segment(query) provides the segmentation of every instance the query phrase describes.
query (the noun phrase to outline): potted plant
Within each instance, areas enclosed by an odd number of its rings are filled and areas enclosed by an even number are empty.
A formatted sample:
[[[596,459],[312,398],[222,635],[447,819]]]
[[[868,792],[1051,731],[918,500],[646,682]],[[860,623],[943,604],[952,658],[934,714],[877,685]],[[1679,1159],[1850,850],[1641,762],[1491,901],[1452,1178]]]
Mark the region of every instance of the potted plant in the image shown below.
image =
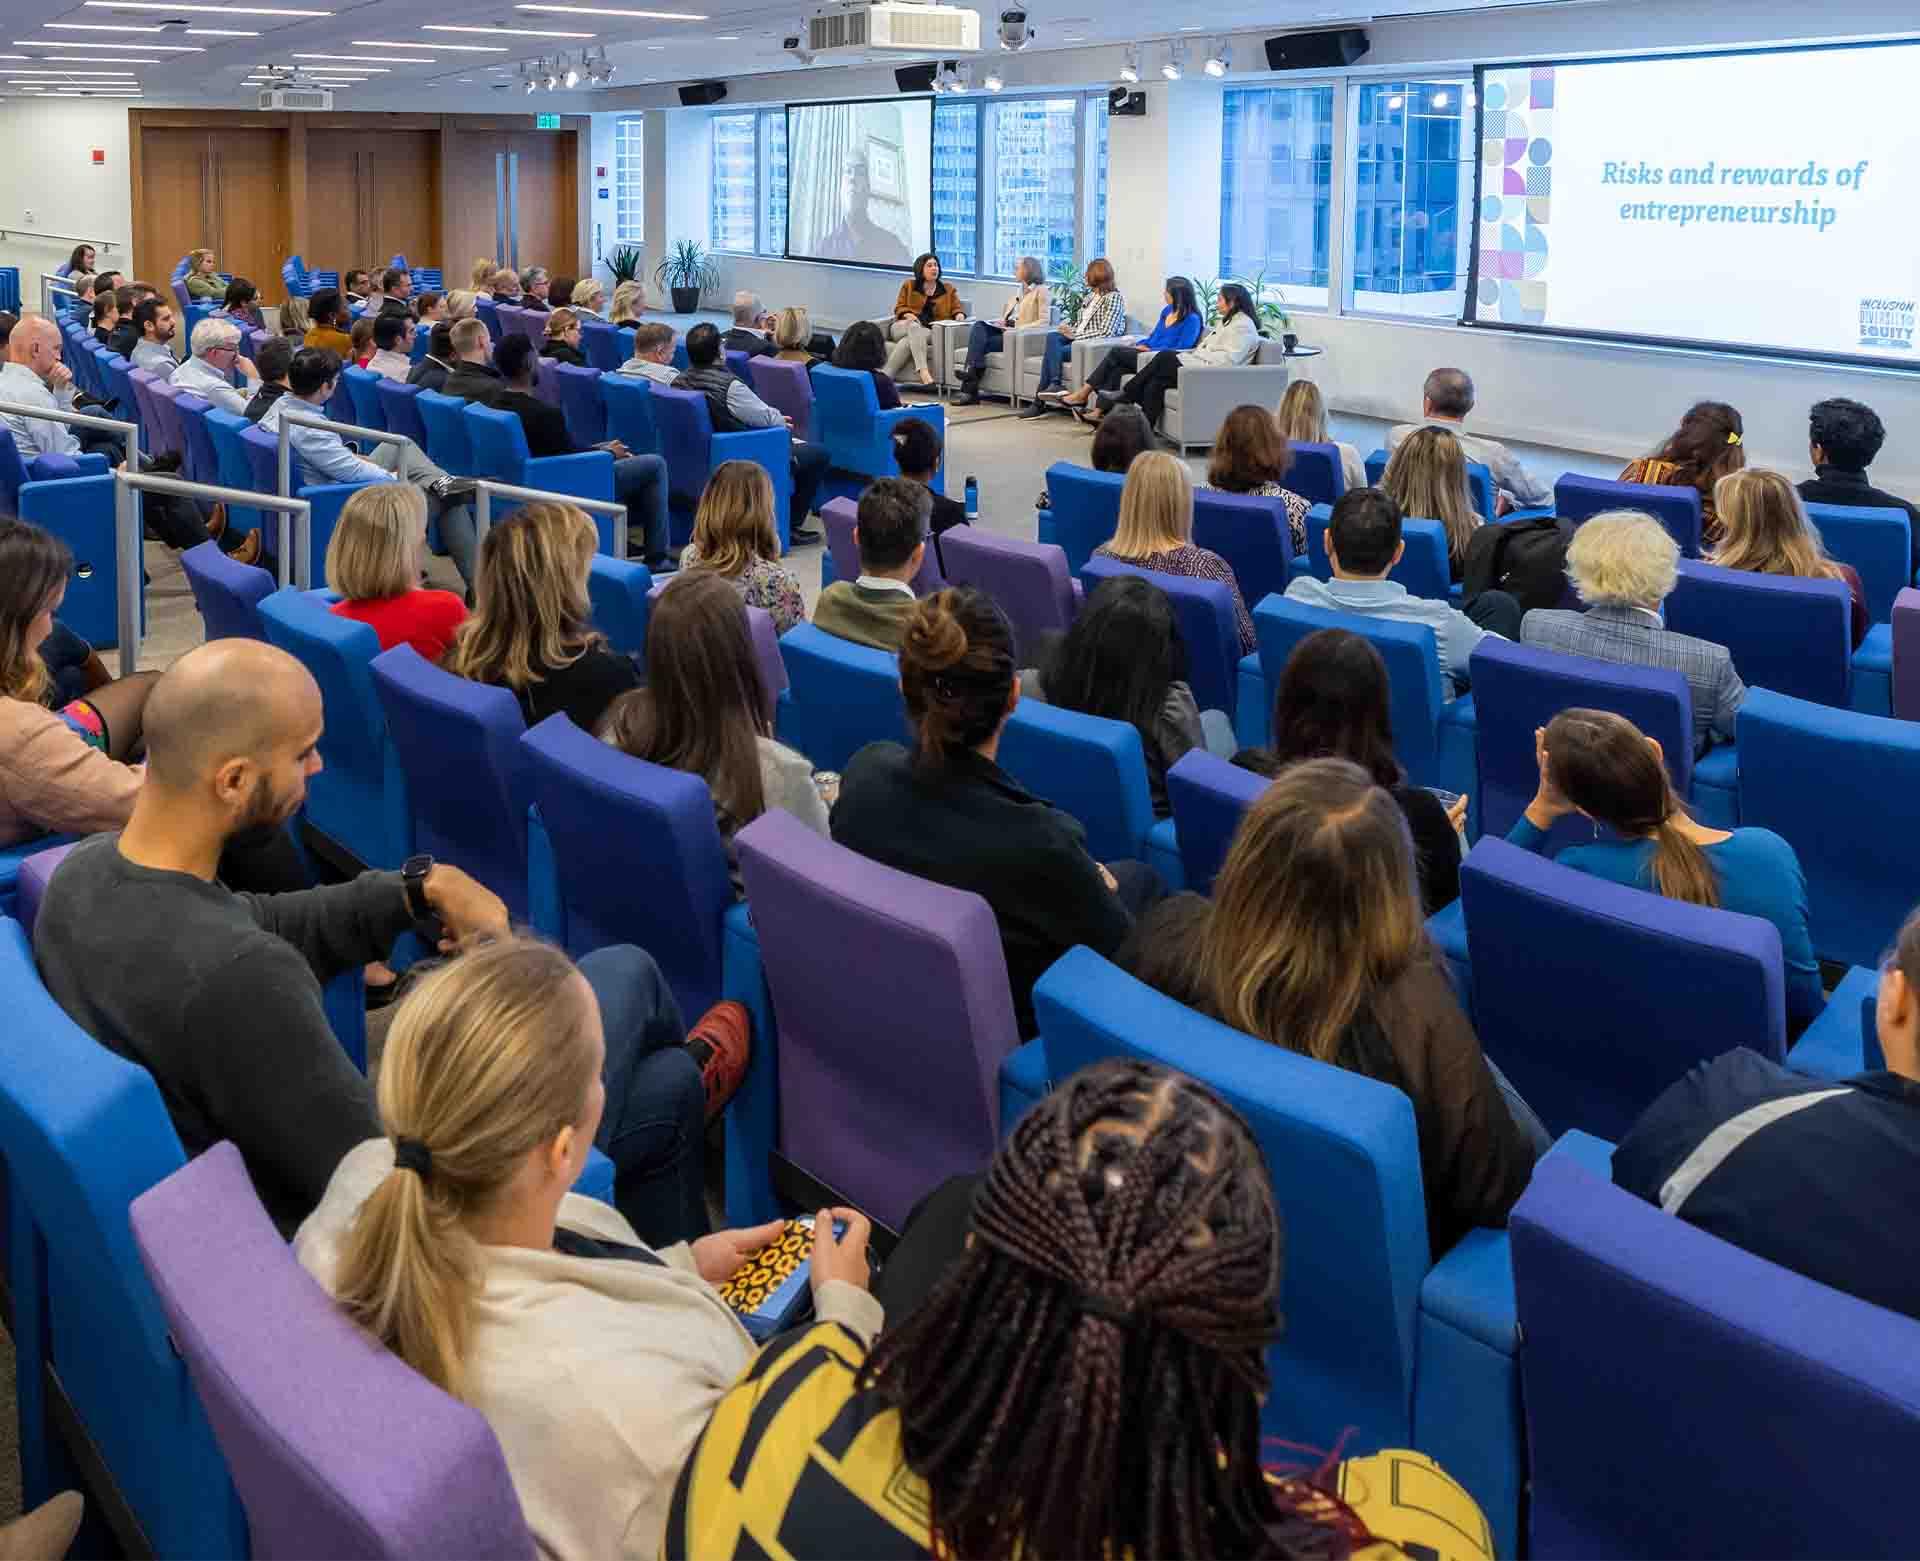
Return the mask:
[[[639,278],[644,262],[644,249],[636,244],[623,243],[615,247],[611,253],[601,258],[615,286]]]
[[[674,242],[654,273],[654,282],[670,292],[674,312],[685,314],[697,311],[701,294],[718,284],[718,265],[699,240],[683,239]]]
[[[1270,286],[1265,281],[1264,267],[1254,278],[1243,282],[1253,300],[1257,322],[1263,333],[1278,332],[1285,351],[1292,352],[1297,345],[1298,337],[1292,333],[1290,316],[1285,308],[1283,295],[1277,283]]]
[[[1050,295],[1062,321],[1072,321],[1077,317],[1090,289],[1085,281],[1085,266],[1064,258],[1053,260],[1049,274]]]
[[[1218,280],[1199,277],[1192,278],[1196,301],[1200,310],[1204,328],[1210,328],[1216,311],[1220,284]]]

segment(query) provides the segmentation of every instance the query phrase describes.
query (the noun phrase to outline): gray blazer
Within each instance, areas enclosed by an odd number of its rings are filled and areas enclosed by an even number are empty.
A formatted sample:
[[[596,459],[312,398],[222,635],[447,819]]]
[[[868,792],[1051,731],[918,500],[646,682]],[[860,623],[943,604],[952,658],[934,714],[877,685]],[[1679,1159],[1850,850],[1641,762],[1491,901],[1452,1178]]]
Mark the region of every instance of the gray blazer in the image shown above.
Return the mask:
[[[1663,668],[1682,672],[1690,686],[1696,754],[1703,753],[1716,740],[1731,742],[1734,738],[1736,714],[1747,693],[1725,646],[1668,630],[1649,611],[1619,606],[1600,606],[1581,612],[1559,609],[1536,609],[1524,615],[1521,642],[1551,650],[1612,663]]]

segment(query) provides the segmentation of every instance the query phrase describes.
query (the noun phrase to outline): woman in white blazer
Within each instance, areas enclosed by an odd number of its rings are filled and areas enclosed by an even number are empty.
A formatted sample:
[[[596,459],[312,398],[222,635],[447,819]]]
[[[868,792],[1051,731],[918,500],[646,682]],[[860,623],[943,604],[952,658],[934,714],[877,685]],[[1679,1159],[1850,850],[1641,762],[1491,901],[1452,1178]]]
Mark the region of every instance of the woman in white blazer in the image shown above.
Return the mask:
[[[1184,352],[1160,351],[1120,390],[1095,396],[1102,414],[1123,401],[1138,405],[1153,428],[1158,428],[1167,393],[1176,385],[1181,365],[1202,366],[1237,365],[1249,362],[1257,352],[1261,338],[1252,298],[1246,288],[1234,282],[1221,285],[1217,303],[1218,321],[1195,348]]]

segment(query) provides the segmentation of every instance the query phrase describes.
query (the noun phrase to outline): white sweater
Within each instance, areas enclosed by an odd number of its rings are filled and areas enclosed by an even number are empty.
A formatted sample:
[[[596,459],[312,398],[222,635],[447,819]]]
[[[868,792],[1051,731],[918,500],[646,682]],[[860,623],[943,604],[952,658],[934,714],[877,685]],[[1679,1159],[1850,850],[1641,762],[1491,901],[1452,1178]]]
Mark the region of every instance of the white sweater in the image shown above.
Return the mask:
[[[1180,354],[1180,363],[1197,366],[1237,365],[1249,362],[1257,352],[1261,339],[1257,328],[1248,315],[1237,313],[1224,324],[1216,324],[1203,338],[1196,348]]]
[[[541,1555],[557,1561],[594,1561],[617,1556],[653,1561],[659,1550],[675,1481],[713,1409],[753,1358],[756,1346],[715,1290],[695,1272],[690,1247],[681,1243],[658,1253],[666,1266],[507,1247],[485,1247],[467,1368],[467,1396],[498,1436],[527,1522]],[[329,1291],[351,1219],[394,1163],[389,1139],[360,1144],[339,1164],[321,1204],[299,1229],[293,1246],[299,1260]],[[836,1281],[822,1287],[816,1305],[822,1319],[842,1322],[870,1345],[883,1322],[880,1306],[866,1291]],[[569,1193],[559,1208],[559,1225],[588,1237],[641,1246],[631,1226],[609,1205]]]

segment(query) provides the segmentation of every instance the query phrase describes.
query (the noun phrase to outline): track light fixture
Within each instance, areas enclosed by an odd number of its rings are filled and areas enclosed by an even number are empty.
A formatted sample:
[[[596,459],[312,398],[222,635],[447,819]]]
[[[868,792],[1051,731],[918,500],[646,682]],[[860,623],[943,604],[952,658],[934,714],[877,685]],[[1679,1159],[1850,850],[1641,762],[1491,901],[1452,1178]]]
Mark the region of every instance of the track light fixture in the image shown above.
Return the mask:
[[[1125,61],[1119,73],[1119,78],[1123,83],[1136,84],[1141,80],[1141,51],[1138,44],[1127,46]]]
[[[565,87],[570,90],[577,86],[581,78],[579,69],[575,66],[570,65],[566,67],[562,80]]]
[[[1232,58],[1231,44],[1222,40],[1217,40],[1213,49],[1203,63],[1203,69],[1206,75],[1217,78],[1226,76],[1231,66]]]
[[[1004,80],[998,69],[990,69],[982,84],[985,91],[989,93],[998,93],[1002,91],[1004,86]]]
[[[1162,76],[1169,81],[1176,81],[1181,79],[1184,73],[1186,58],[1186,47],[1184,43],[1171,43],[1167,45],[1166,58],[1161,69]]]

